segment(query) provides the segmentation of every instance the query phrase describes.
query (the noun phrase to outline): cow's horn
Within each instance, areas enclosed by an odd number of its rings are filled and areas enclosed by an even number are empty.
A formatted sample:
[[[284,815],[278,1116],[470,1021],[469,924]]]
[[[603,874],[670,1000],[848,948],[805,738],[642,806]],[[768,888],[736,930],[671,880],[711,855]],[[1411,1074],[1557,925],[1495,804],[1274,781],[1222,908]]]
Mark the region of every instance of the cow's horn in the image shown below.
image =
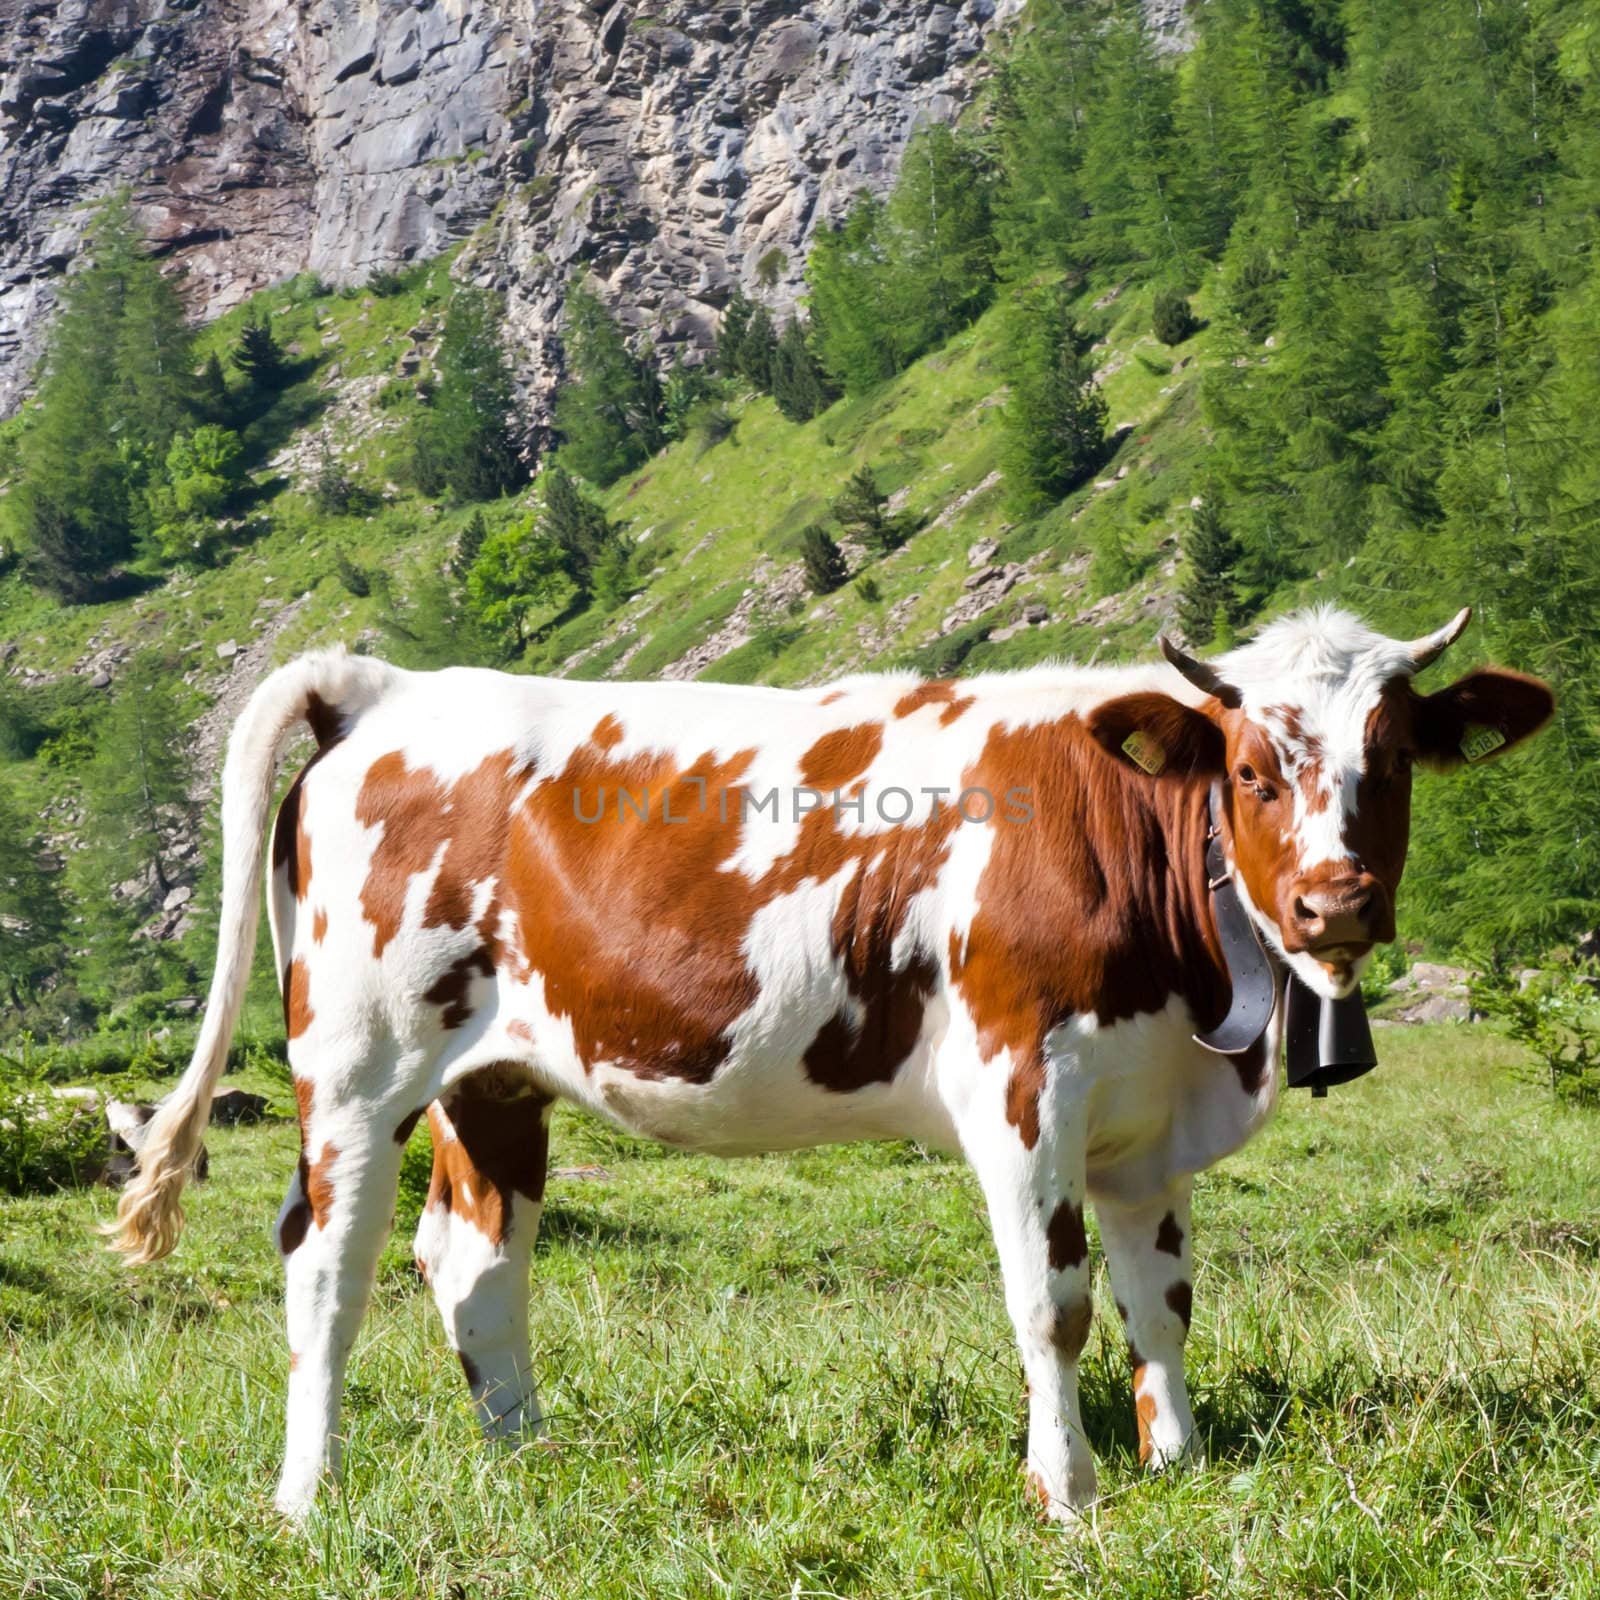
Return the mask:
[[[1230,684],[1211,666],[1189,655],[1164,635],[1160,635],[1158,642],[1164,657],[1177,671],[1198,688],[1215,697],[1225,706],[1231,709],[1240,706],[1242,699],[1240,692]]]
[[[1407,647],[1412,657],[1414,673],[1419,672],[1431,664],[1463,632],[1471,618],[1472,610],[1470,606],[1466,606],[1446,625],[1432,633],[1410,642]]]

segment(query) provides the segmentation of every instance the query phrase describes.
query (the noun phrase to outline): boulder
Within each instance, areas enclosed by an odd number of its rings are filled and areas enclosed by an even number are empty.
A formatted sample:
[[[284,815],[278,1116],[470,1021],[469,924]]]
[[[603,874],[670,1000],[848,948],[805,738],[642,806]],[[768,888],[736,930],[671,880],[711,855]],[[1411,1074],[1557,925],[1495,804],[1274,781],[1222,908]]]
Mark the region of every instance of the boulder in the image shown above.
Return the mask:
[[[1447,1022],[1461,1023],[1481,1020],[1481,1014],[1474,1011],[1464,997],[1442,992],[1431,992],[1391,1014],[1392,1021],[1413,1024]]]

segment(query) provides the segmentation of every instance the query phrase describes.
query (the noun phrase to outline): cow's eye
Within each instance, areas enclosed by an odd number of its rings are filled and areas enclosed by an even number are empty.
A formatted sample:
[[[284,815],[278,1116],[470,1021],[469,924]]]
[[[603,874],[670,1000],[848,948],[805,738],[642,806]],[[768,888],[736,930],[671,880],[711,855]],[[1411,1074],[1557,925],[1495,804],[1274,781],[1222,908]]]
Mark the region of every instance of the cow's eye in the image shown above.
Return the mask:
[[[1254,768],[1247,763],[1243,763],[1237,768],[1236,777],[1240,787],[1249,790],[1259,801],[1268,802],[1275,798],[1275,792],[1271,785],[1259,777]]]

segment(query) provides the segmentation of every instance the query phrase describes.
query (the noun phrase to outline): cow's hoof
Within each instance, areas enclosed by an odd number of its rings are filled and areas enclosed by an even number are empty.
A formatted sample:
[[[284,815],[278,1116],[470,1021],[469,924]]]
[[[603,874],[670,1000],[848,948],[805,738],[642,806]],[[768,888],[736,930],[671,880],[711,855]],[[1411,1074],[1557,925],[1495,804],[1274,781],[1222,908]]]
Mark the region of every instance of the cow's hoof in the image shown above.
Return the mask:
[[[1186,1472],[1203,1470],[1207,1464],[1203,1448],[1192,1441],[1165,1451],[1153,1450],[1145,1464],[1149,1472]]]
[[[307,1483],[285,1480],[280,1483],[274,1497],[274,1508],[287,1524],[297,1528],[305,1526],[314,1511],[320,1482],[320,1477]]]
[[[1095,1498],[1092,1491],[1086,1496],[1069,1501],[1051,1493],[1042,1477],[1036,1470],[1028,1469],[1025,1479],[1025,1493],[1044,1517],[1061,1528],[1076,1531],[1085,1526],[1085,1517]]]

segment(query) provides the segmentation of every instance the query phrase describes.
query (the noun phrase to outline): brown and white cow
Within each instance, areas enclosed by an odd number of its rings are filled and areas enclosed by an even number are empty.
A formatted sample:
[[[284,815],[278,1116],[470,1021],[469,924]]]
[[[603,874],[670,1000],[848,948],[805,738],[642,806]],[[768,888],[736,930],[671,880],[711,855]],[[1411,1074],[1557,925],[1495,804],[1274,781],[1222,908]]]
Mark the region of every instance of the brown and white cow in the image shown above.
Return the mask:
[[[1093,1201],[1134,1366],[1141,1457],[1158,1466],[1194,1447],[1181,1358],[1190,1315],[1190,1176],[1242,1145],[1273,1110],[1277,1028],[1241,1057],[1210,1054],[1192,1035],[1222,1018],[1229,997],[1203,862],[1213,787],[1231,876],[1274,958],[1324,996],[1350,993],[1375,942],[1389,939],[1408,836],[1411,770],[1518,743],[1546,721],[1553,701],[1539,681],[1488,669],[1426,695],[1411,680],[1467,622],[1403,644],[1327,608],[1290,617],[1210,665],[1167,647],[1170,665],[1119,670],[1054,667],[941,683],[890,673],[799,691],[692,684],[592,684],[456,670],[417,674],[342,653],[305,656],[264,683],[235,728],[223,781],[225,873],[217,971],[194,1061],[152,1128],[119,1214],[119,1247],[135,1262],[165,1255],[182,1225],[179,1197],[248,980],[276,751],[295,724],[308,721],[319,746],[277,813],[269,903],[301,1118],[302,1155],[276,1226],[286,1269],[290,1374],[280,1509],[303,1514],[335,1457],[342,1378],[391,1218],[403,1145],[425,1110],[434,1136],[434,1178],[415,1246],[488,1435],[516,1440],[539,1427],[527,1332],[528,1263],[542,1203],[551,1102],[566,1098],[671,1145],[730,1154],[899,1137],[963,1150],[984,1189],[1030,1391],[1028,1478],[1047,1511],[1065,1520],[1095,1498],[1095,1466],[1081,1427],[1076,1370],[1092,1318],[1084,1202]]]

